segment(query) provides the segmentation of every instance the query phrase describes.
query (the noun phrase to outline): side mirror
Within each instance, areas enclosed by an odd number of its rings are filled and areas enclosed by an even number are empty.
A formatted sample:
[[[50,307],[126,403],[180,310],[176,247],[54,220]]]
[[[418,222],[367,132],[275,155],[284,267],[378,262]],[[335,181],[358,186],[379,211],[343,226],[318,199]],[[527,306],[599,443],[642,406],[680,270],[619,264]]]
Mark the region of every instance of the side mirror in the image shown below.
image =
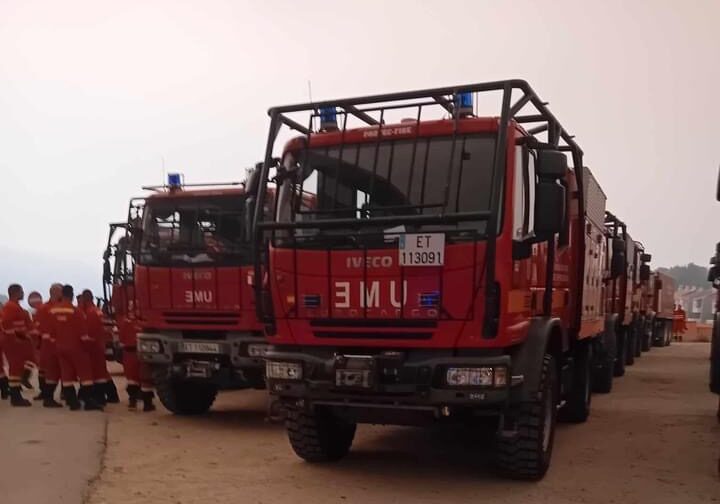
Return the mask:
[[[567,156],[562,151],[544,149],[539,151],[536,166],[536,172],[538,176],[553,179],[558,179],[562,178],[566,175],[568,168]]]
[[[652,262],[651,261],[652,259],[652,255],[651,254],[643,253],[640,257],[641,262],[646,263]]]
[[[243,233],[245,237],[245,242],[250,242],[253,238],[253,231],[252,233],[254,217],[255,209],[255,200],[254,196],[250,196],[245,200],[244,221],[244,228]]]
[[[655,289],[657,290],[661,290],[663,286],[663,283],[661,279],[659,278],[658,277],[655,281]]]
[[[622,253],[624,256],[626,249],[626,244],[624,239],[623,238],[615,237],[612,241],[612,250],[614,254]]]
[[[565,187],[555,182],[541,181],[536,185],[535,198],[535,212],[534,229],[539,238],[546,238],[562,231],[565,220],[566,198],[565,191]]]
[[[105,258],[104,256],[103,267],[103,282],[106,284],[110,284],[112,281],[112,274],[109,260],[107,256]]]
[[[247,180],[245,184],[245,190],[246,194],[255,196],[257,194],[257,190],[259,185],[260,173],[262,167],[262,163],[258,163],[254,169],[249,173]]]
[[[626,273],[626,257],[624,251],[614,252],[612,258],[611,263],[610,274],[612,279],[616,279],[622,275]]]
[[[720,201],[720,168],[719,166],[718,173],[718,181],[717,186],[716,197],[717,201]]]
[[[714,283],[716,280],[720,279],[720,268],[716,264],[709,269],[708,274],[708,279],[707,277],[708,282]]]
[[[644,264],[640,266],[640,268],[639,273],[641,282],[645,282],[649,281],[651,275],[651,271],[649,265],[645,264]]]

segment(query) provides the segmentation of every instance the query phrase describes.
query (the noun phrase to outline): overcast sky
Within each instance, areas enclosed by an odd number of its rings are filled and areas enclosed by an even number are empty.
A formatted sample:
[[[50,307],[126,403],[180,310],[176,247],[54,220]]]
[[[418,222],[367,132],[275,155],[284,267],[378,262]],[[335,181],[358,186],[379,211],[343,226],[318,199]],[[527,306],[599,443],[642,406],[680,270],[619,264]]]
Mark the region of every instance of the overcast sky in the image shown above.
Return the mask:
[[[140,185],[162,183],[162,157],[168,171],[184,171],[187,181],[240,180],[245,169],[263,156],[268,106],[307,100],[307,81],[312,80],[313,98],[322,99],[509,78],[527,78],[583,148],[586,160],[607,193],[610,208],[629,224],[633,237],[644,242],[658,266],[694,262],[705,265],[719,236],[720,203],[713,201],[719,160],[720,116],[720,1],[657,1],[413,1],[152,1],[0,0],[0,276],[1,289],[12,280],[46,291],[48,282],[58,280],[98,288],[108,222],[125,219],[128,198],[141,194]]]

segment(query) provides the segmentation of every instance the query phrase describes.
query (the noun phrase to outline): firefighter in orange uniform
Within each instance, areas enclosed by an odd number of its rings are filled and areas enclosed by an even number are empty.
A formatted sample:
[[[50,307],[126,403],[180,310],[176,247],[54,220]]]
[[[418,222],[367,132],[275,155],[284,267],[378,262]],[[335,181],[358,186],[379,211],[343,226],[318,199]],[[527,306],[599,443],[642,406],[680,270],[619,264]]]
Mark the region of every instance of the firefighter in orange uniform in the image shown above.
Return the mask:
[[[56,342],[51,333],[52,328],[50,310],[62,301],[62,284],[56,283],[51,285],[49,292],[49,299],[37,309],[34,319],[40,335],[40,345],[38,361],[39,367],[39,373],[40,395],[35,399],[42,400],[45,407],[54,408],[63,406],[54,399],[55,391],[60,379],[60,367]]]
[[[129,398],[129,410],[136,410],[139,399],[143,401],[143,411],[148,412],[156,409],[153,403],[154,391],[152,383],[147,368],[140,363],[137,354],[137,335],[139,328],[134,320],[126,316],[121,316],[118,321],[118,334],[120,342],[122,346],[122,362],[127,384],[126,390]]]
[[[94,297],[91,291],[86,288],[80,297],[80,307],[85,315],[90,340],[83,343],[90,357],[94,383],[95,399],[101,403],[119,403],[117,390],[108,370],[105,355],[106,338],[105,329],[102,318],[102,312],[93,304]]]
[[[24,297],[24,292],[21,286],[17,284],[11,284],[8,289],[8,301],[2,308],[2,329],[4,337],[3,349],[9,365],[8,374],[8,386],[11,406],[26,407],[32,404],[21,395],[21,384],[27,384],[32,370],[33,350],[31,339],[33,328],[29,313],[21,307],[19,303]]]
[[[4,353],[3,349],[4,335],[4,331],[0,330],[0,399],[5,400],[9,398],[9,381],[5,371],[4,364]],[[0,329],[2,326],[2,308],[0,305]]]
[[[65,285],[62,289],[62,301],[49,309],[50,334],[55,339],[60,365],[61,377],[63,384],[63,394],[68,407],[72,410],[79,410],[84,403],[85,410],[102,410],[102,406],[95,400],[93,392],[93,377],[90,359],[84,347],[84,342],[89,340],[85,318],[80,310],[73,306],[74,291],[71,285]],[[79,393],[75,388],[73,383],[78,380],[80,384]]]

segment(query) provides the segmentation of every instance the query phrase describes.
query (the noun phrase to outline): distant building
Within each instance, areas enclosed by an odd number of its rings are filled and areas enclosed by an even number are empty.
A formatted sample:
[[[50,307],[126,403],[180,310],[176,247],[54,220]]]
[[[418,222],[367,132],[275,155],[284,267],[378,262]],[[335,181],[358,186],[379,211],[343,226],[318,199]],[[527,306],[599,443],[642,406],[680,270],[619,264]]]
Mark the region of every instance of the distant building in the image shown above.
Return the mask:
[[[703,323],[712,323],[715,311],[715,299],[716,293],[715,289],[708,287],[701,288],[689,286],[680,286],[675,293],[675,297],[676,303],[681,305],[687,315],[687,320],[694,320]]]

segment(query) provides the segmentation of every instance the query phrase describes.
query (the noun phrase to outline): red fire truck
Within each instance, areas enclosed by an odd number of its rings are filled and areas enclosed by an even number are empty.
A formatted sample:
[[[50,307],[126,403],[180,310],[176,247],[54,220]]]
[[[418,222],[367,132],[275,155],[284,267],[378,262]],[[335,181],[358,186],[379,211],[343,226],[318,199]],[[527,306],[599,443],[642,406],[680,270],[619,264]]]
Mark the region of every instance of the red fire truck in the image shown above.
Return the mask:
[[[107,337],[106,342],[106,360],[111,361],[122,362],[122,347],[119,340],[118,325],[127,317],[129,306],[129,300],[132,295],[132,277],[131,273],[132,263],[129,254],[129,240],[126,223],[110,223],[108,238],[103,257],[103,301],[102,305],[103,319]]]
[[[256,317],[252,285],[252,262],[249,230],[252,219],[246,208],[252,198],[244,184],[184,184],[179,174],[170,174],[166,186],[146,188],[153,192],[148,197],[131,199],[127,229],[132,239],[131,247],[133,296],[131,301],[139,329],[137,349],[140,360],[150,367],[159,399],[167,409],[178,414],[199,414],[210,408],[219,390],[231,388],[265,388],[263,355],[267,349],[261,326]]]
[[[652,346],[652,331],[653,323],[651,306],[649,302],[648,295],[650,291],[651,273],[650,263],[652,259],[651,254],[647,253],[644,245],[640,242],[635,242],[635,272],[633,298],[632,304],[636,322],[635,327],[637,338],[635,352],[635,357],[640,357],[642,353],[650,350]]]
[[[270,344],[266,369],[270,391],[288,407],[288,436],[297,455],[311,462],[339,460],[350,450],[357,423],[419,424],[491,418],[497,420],[497,467],[513,478],[542,478],[550,463],[557,416],[582,423],[589,415],[593,369],[611,369],[614,332],[607,336],[603,294],[605,267],[605,196],[588,183],[581,149],[525,81],[512,80],[273,108],[255,215],[255,274],[259,316],[265,324]],[[264,189],[271,181],[278,184],[274,212],[263,212]],[[476,109],[497,97],[499,115],[483,116]],[[310,206],[302,196],[307,191],[316,195]]]
[[[624,375],[626,365],[633,365],[635,358],[640,356],[644,345],[648,349],[650,343],[642,344],[647,332],[646,316],[642,300],[642,293],[647,287],[650,277],[649,262],[652,256],[644,253],[644,247],[629,236],[626,224],[609,211],[605,213],[605,223],[607,231],[608,249],[607,259],[608,271],[615,271],[618,276],[611,276],[606,280],[605,295],[609,326],[606,331],[614,331],[616,335],[616,355],[614,367],[615,377]]]
[[[715,255],[710,259],[711,267],[709,273],[708,279],[716,289],[716,303],[713,328],[711,350],[710,388],[713,393],[720,394],[720,241],[716,245]],[[720,201],[720,168],[719,170],[716,197],[717,201]],[[720,404],[719,402],[717,416],[720,421]]]
[[[656,271],[653,276],[652,286],[653,298],[652,304],[654,313],[653,322],[653,330],[652,335],[653,345],[661,347],[670,345],[672,340],[672,330],[675,307],[674,296],[676,289],[676,282],[671,276],[660,271]]]

